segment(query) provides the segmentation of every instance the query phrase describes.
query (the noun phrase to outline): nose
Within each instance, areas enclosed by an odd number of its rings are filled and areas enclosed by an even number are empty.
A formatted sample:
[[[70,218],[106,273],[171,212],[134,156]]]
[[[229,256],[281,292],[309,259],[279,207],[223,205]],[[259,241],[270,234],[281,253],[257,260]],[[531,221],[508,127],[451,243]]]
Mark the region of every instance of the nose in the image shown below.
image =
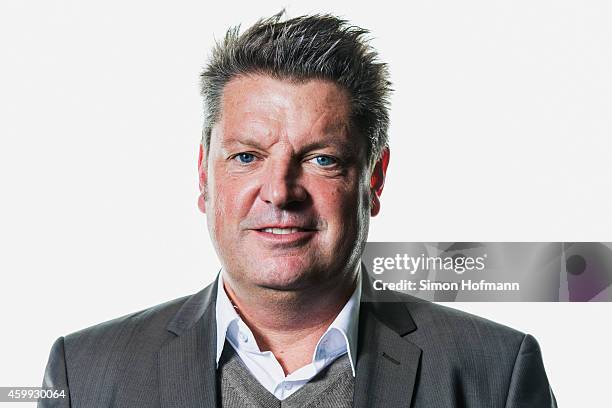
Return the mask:
[[[266,165],[266,170],[263,174],[262,184],[260,192],[260,198],[265,202],[278,208],[285,209],[306,200],[307,196],[306,190],[300,180],[300,168],[289,158],[275,160],[269,159]]]

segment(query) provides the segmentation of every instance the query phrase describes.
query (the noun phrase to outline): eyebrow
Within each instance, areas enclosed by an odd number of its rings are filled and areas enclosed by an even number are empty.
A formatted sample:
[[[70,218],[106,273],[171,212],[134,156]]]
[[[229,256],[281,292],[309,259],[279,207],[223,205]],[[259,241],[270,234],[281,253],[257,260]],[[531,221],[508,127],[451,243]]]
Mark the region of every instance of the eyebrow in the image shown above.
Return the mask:
[[[336,142],[332,140],[331,142],[322,141],[318,141],[310,143],[304,146],[300,150],[300,155],[314,150],[327,148],[332,147],[339,149],[344,152],[348,152],[350,156],[351,155],[357,155],[357,147],[355,143],[347,142],[349,143],[341,142]]]
[[[356,145],[353,141],[345,142],[339,142],[336,137],[331,136],[326,140],[314,141],[303,146],[297,151],[298,155],[302,155],[313,150],[329,148],[336,148],[349,153],[349,155],[357,155],[358,149]],[[267,150],[269,147],[256,138],[247,136],[243,138],[237,137],[231,137],[231,138],[221,142],[221,145],[224,149],[234,145],[240,145],[252,147],[261,150]]]
[[[264,150],[268,148],[262,144],[258,139],[250,137],[239,138],[237,137],[232,137],[221,142],[221,146],[224,148],[238,144],[246,146],[250,146],[259,149]]]

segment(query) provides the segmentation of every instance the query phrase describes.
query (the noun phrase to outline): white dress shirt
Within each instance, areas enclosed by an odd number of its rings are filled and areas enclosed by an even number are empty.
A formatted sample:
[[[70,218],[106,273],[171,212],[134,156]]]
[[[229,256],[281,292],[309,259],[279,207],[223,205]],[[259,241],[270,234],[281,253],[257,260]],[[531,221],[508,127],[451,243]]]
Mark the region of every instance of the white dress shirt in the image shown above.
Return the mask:
[[[337,358],[348,352],[352,370],[354,377],[357,347],[358,322],[361,293],[361,271],[358,271],[358,280],[356,289],[343,308],[319,340],[313,354],[312,362],[286,376],[282,367],[272,352],[260,350],[252,332],[235,310],[224,289],[223,272],[219,273],[216,306],[217,342],[216,358],[217,368],[226,338],[250,372],[267,390],[280,400],[285,399],[298,390],[317,374]]]

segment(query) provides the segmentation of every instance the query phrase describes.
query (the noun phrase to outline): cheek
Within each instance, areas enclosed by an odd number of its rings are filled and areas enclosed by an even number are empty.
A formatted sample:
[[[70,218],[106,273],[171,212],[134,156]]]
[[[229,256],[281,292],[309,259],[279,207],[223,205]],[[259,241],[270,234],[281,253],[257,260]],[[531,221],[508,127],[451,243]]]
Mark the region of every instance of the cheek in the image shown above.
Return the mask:
[[[326,219],[333,231],[341,235],[353,232],[351,227],[359,226],[362,216],[363,199],[364,197],[363,191],[357,183],[323,183],[325,185],[320,185],[316,186],[316,196],[314,200],[317,211],[322,217]]]
[[[216,170],[209,181],[209,195],[213,213],[216,219],[216,223],[231,224],[231,220],[238,222],[248,214],[257,195],[258,188],[256,180],[253,180],[246,177],[241,177],[231,176]]]

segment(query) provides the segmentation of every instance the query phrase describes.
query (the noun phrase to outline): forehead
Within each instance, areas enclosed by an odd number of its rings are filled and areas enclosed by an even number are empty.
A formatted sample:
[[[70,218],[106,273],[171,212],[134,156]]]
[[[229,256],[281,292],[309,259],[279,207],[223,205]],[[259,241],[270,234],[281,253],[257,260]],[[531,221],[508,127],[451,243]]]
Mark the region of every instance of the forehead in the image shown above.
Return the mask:
[[[235,78],[227,83],[223,93],[220,119],[218,125],[224,138],[245,132],[250,133],[257,133],[262,137],[282,134],[293,137],[307,137],[329,133],[345,133],[347,138],[351,132],[350,113],[350,100],[347,91],[335,83],[325,80],[315,79],[297,82],[285,79],[278,79],[263,75],[250,75]]]

